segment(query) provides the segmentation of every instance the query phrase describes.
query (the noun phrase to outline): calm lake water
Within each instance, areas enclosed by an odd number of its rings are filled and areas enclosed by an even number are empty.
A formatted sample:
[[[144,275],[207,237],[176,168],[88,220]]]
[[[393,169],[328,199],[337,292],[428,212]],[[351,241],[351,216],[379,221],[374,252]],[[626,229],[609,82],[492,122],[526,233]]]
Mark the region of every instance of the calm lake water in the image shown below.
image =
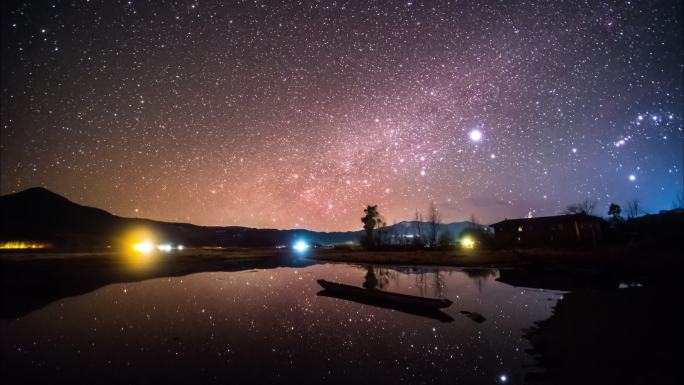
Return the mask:
[[[229,383],[252,384],[277,383],[377,383],[520,384],[536,362],[526,351],[531,345],[523,338],[524,331],[538,321],[548,318],[561,292],[513,287],[497,281],[498,270],[463,271],[447,268],[374,268],[375,273],[383,290],[452,300],[454,304],[444,310],[452,322],[316,295],[321,289],[315,280],[322,279],[361,286],[368,269],[362,265],[317,264],[298,268],[285,267],[231,272],[210,272],[105,286],[86,294],[61,299],[14,320],[0,320],[3,378],[26,383]],[[479,312],[486,321],[477,323],[460,311]]]

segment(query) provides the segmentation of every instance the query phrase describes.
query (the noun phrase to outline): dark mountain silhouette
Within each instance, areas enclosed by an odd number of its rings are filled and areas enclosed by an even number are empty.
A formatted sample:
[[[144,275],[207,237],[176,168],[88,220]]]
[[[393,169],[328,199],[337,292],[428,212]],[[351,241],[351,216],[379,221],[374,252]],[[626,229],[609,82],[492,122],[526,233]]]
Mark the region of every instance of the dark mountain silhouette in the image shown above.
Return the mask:
[[[145,219],[120,217],[100,209],[77,204],[46,189],[37,187],[25,190],[17,193],[0,196],[0,241],[19,240],[51,243],[58,248],[71,249],[96,249],[117,244],[127,231],[136,227],[143,226],[157,233],[161,239],[190,246],[243,247],[273,247],[279,245],[288,245],[298,238],[303,238],[319,244],[338,244],[348,242],[358,242],[364,231],[332,232],[319,232],[303,229],[286,230],[268,229],[259,229],[235,226],[222,227],[214,226],[201,226],[185,223],[164,222]],[[415,233],[417,222],[409,221],[395,224],[387,227],[387,231],[398,235]],[[438,232],[446,230],[457,236],[462,229],[471,225],[470,221],[439,225]],[[423,223],[424,232],[428,224]]]
[[[422,226],[422,231],[426,234],[431,231],[429,222],[411,221],[403,221],[387,227],[387,230],[391,233],[399,235],[408,234],[413,234],[417,233],[418,226]],[[478,226],[487,228],[488,226],[481,225],[468,221],[460,221],[462,222],[443,223],[437,224],[436,228],[438,235],[446,231],[454,236],[458,236],[464,230],[471,227]]]
[[[5,240],[25,240],[49,242],[66,247],[91,246],[110,243],[111,234],[117,234],[126,224],[126,219],[118,217],[100,209],[78,205],[61,196],[43,188],[33,188],[14,194],[0,196],[0,236]]]
[[[358,240],[360,232],[318,232],[307,230],[292,230],[258,229],[234,226],[223,227],[200,226],[184,223],[172,223],[144,219],[120,217],[100,209],[77,204],[44,188],[33,188],[17,193],[0,196],[0,240],[26,240],[52,243],[57,247],[71,249],[98,248],[116,244],[127,230],[140,226],[144,226],[156,232],[161,239],[190,246],[255,246],[270,247],[278,245],[287,245],[298,238],[305,238],[310,241],[325,244],[341,243]]]

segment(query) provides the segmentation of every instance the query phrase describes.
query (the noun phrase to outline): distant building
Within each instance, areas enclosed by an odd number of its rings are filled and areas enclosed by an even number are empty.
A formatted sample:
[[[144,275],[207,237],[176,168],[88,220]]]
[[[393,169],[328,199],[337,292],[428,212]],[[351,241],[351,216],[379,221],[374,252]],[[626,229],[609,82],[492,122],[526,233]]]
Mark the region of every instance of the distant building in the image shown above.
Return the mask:
[[[490,225],[495,231],[495,241],[502,246],[563,246],[595,244],[603,240],[603,231],[606,222],[600,217],[582,214],[575,214],[571,215],[565,215],[531,218],[509,219]]]

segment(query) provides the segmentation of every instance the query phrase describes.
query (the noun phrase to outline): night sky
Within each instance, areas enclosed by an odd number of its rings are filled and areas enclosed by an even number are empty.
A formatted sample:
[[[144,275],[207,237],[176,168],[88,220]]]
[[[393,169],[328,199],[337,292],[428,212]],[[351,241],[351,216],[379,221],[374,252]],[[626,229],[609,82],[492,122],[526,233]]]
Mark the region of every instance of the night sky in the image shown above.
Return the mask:
[[[597,213],[605,215],[609,203],[639,199],[647,212],[670,208],[676,195],[682,192],[683,118],[682,2],[678,1],[633,2],[566,1],[400,2],[371,1],[237,2],[233,3],[138,1],[2,1],[1,190],[3,194],[41,185],[80,203],[99,207],[120,215],[217,225],[334,230],[359,229],[364,204],[377,204],[389,223],[411,218],[433,200],[446,222],[470,218],[471,214],[486,224],[507,217],[552,215],[585,198],[597,199]]]

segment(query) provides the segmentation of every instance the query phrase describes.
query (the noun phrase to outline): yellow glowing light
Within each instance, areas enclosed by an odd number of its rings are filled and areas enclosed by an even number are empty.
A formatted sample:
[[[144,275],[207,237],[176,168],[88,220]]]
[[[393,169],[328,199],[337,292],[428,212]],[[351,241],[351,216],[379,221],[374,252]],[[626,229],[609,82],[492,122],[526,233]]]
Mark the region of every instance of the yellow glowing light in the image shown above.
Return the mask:
[[[154,232],[147,228],[140,227],[130,230],[122,239],[122,245],[123,256],[127,264],[136,269],[146,268],[156,263],[158,259],[157,242],[157,238]]]
[[[52,245],[32,242],[16,241],[10,241],[8,242],[0,243],[0,249],[37,249],[50,248]]]
[[[461,245],[465,248],[469,249],[473,249],[475,245],[475,241],[472,238],[468,237],[463,237],[465,238],[461,239]]]
[[[154,249],[154,245],[151,241],[147,240],[144,241],[136,244],[132,245],[133,250],[143,253],[147,253],[145,254],[151,253]]]

